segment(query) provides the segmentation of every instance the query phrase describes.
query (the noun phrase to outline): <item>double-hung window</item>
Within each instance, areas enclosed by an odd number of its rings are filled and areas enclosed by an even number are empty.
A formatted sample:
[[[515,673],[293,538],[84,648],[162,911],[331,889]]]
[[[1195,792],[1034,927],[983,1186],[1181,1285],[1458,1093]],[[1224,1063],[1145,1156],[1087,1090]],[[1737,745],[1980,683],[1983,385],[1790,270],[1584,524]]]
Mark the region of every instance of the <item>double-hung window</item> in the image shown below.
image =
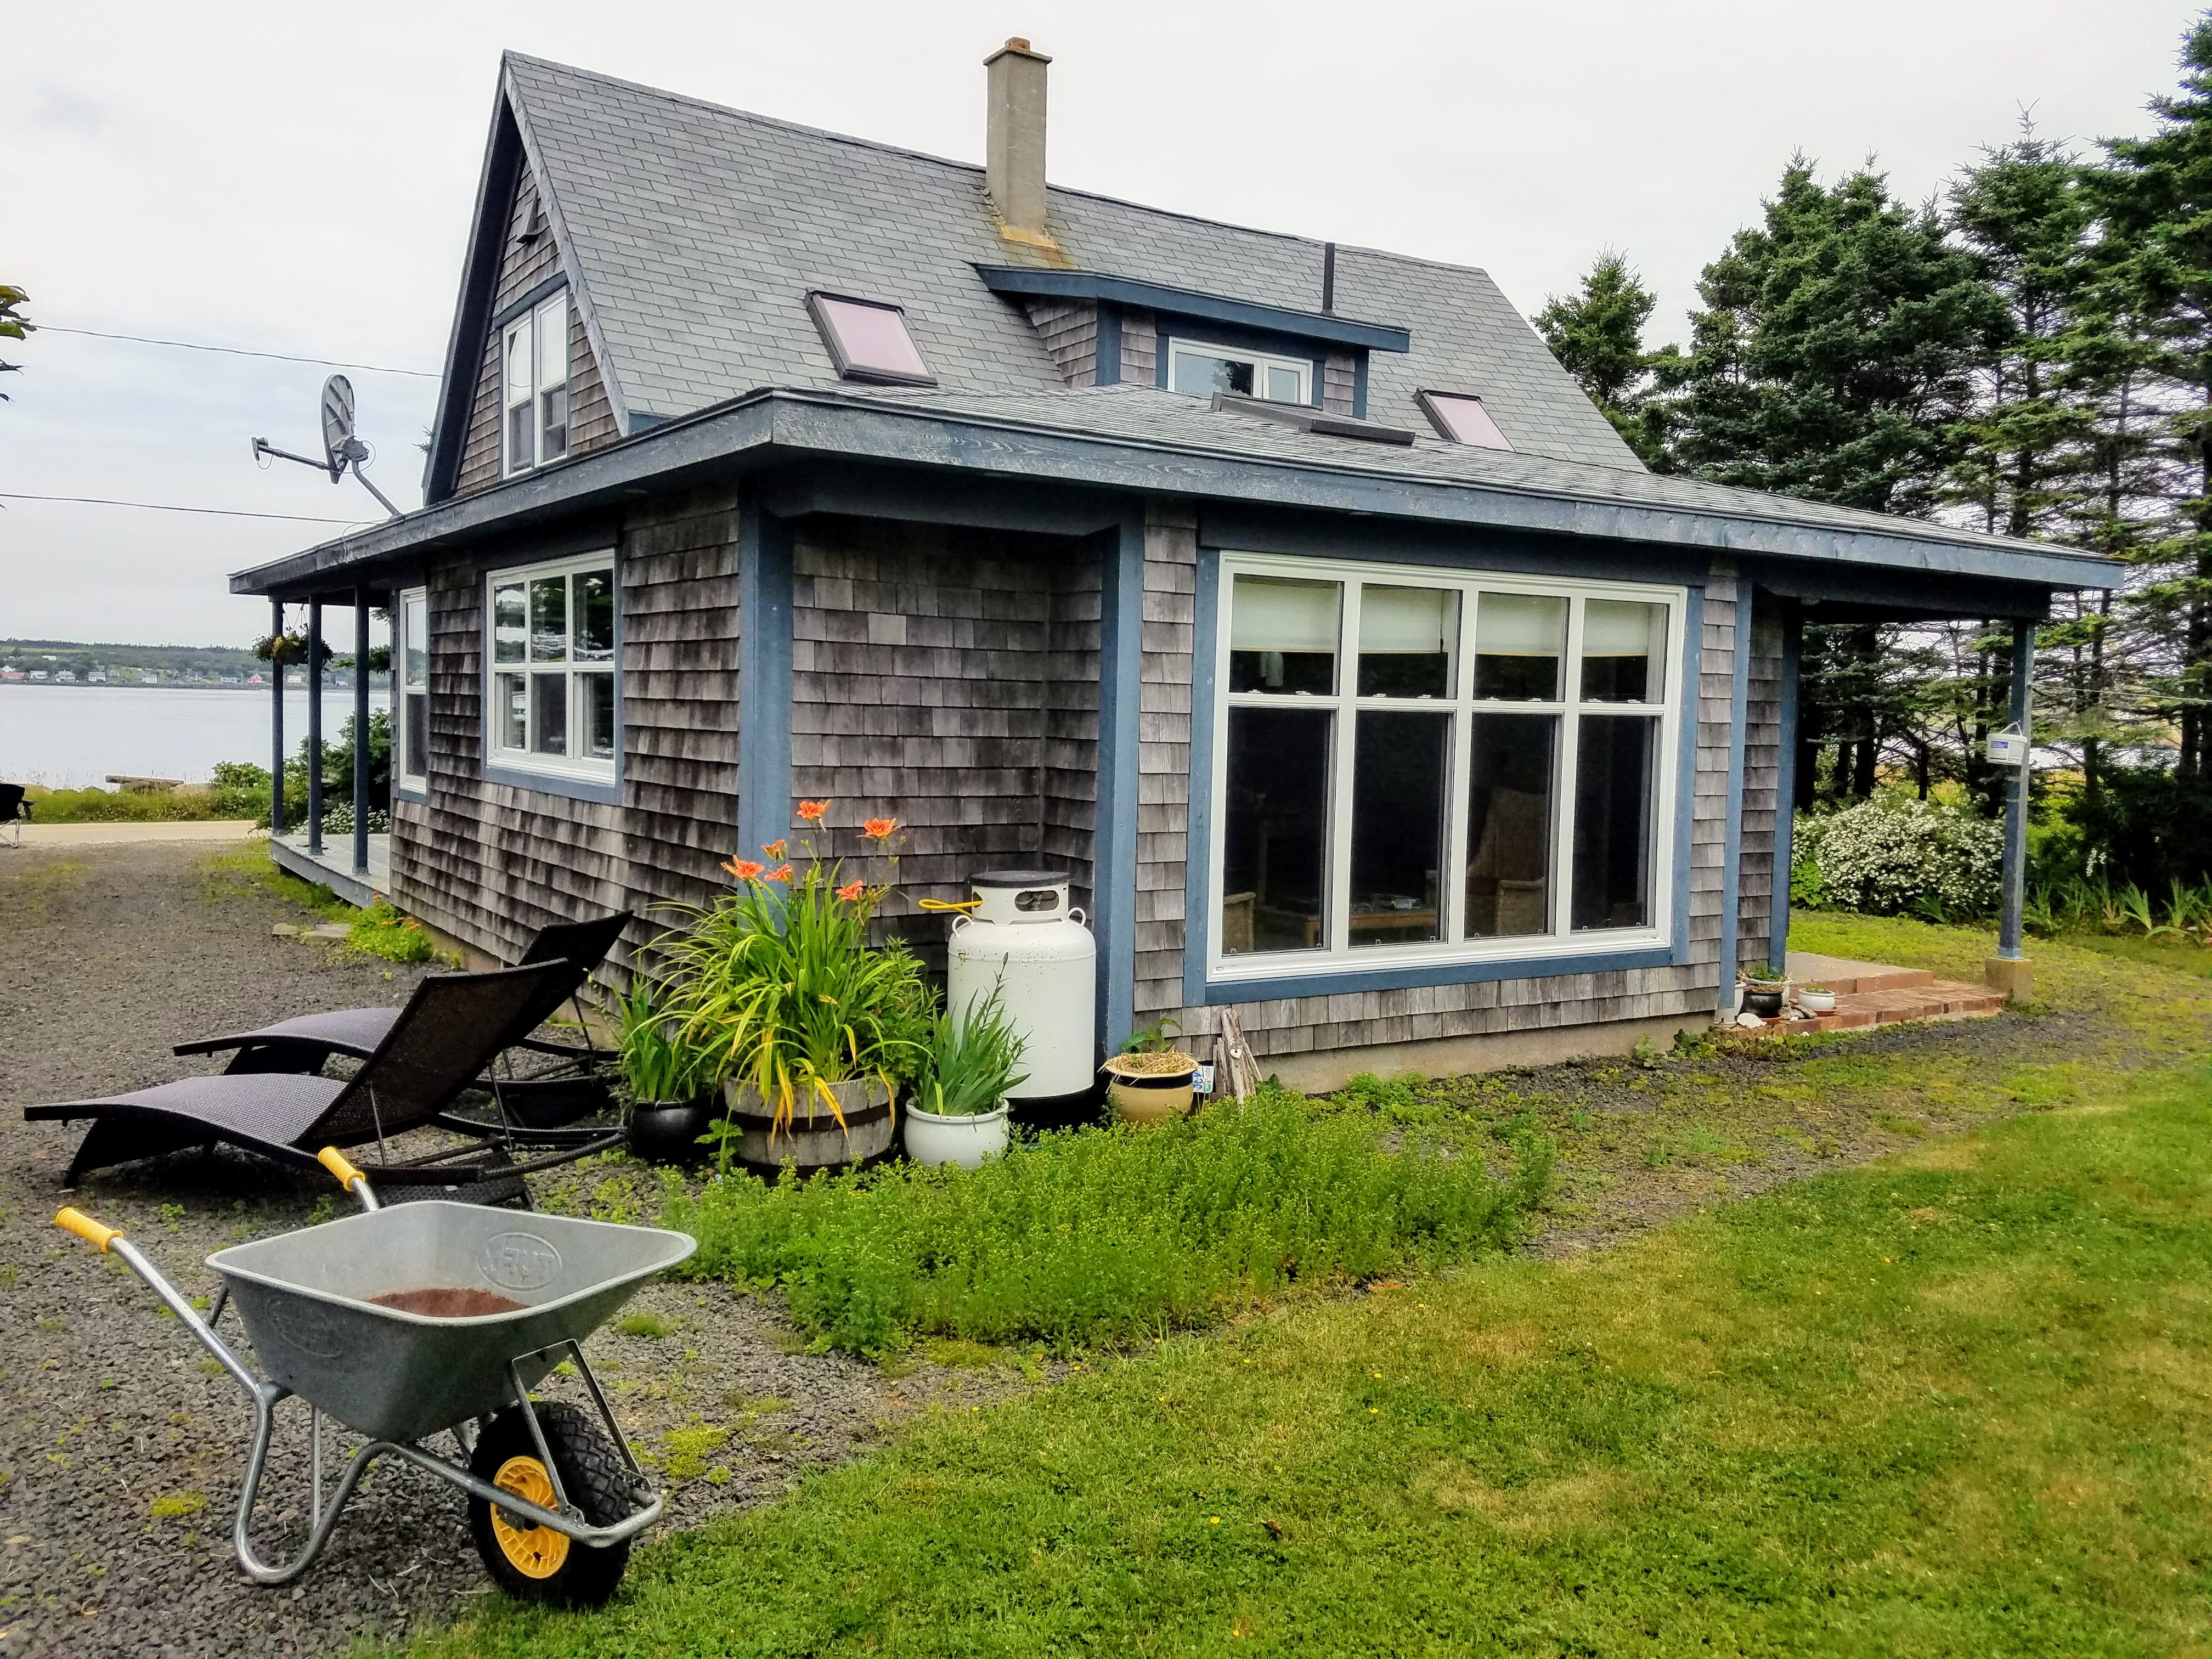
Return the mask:
[[[615,556],[601,553],[495,573],[487,579],[490,670],[488,752],[493,764],[586,781],[611,782],[615,776],[617,743]]]
[[[563,291],[509,322],[503,331],[501,350],[503,472],[508,477],[567,455],[570,425],[568,300]]]
[[[397,708],[393,727],[396,769],[403,787],[427,788],[428,744],[428,678],[429,639],[426,589],[417,588],[399,592],[393,610],[392,661]]]
[[[1168,344],[1167,386],[1172,392],[1208,398],[1218,392],[1227,392],[1301,405],[1312,403],[1312,362],[1299,359],[1281,357],[1193,341],[1173,339]]]
[[[1448,574],[1428,568],[1324,564],[1231,554],[1222,557],[1214,738],[1212,972],[1224,980],[1438,961],[1568,955],[1670,943],[1677,719],[1686,595],[1677,588]]]

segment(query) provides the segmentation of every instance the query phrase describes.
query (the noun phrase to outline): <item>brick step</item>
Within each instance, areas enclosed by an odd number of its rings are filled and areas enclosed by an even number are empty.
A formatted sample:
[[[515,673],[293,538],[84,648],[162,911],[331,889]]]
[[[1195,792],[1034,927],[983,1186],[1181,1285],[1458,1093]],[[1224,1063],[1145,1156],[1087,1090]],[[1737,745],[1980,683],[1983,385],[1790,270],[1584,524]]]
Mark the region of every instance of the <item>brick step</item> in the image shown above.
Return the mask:
[[[1865,1028],[1881,1024],[1941,1018],[1991,1017],[2005,1007],[2005,997],[1984,987],[1935,979],[1930,973],[1918,984],[1898,988],[1839,992],[1834,1012],[1804,1019],[1776,1018],[1764,1023],[1761,1034],[1790,1034]]]
[[[1795,984],[1818,983],[1840,994],[1895,991],[1932,987],[1936,982],[1934,975],[1929,971],[1823,956],[1815,953],[1792,951],[1789,953],[1786,969]]]

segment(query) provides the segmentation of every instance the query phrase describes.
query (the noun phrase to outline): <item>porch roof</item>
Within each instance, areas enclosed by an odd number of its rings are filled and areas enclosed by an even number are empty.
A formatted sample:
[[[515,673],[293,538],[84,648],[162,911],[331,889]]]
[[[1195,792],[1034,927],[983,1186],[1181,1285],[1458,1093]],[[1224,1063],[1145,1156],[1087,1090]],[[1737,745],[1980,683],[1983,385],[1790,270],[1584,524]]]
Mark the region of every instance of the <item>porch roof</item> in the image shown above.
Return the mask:
[[[1297,429],[1150,387],[1121,386],[1022,393],[903,388],[761,389],[562,462],[232,575],[232,592],[295,599],[371,580],[399,561],[748,471],[796,461],[894,464],[984,483],[994,480],[1070,488],[1103,501],[1136,492],[1405,521],[1605,540],[1881,574],[1892,589],[1897,578],[1967,579],[1979,611],[1991,582],[2027,594],[2118,586],[2125,568],[2115,561],[2042,544],[1662,475],[1416,437],[1410,446]]]

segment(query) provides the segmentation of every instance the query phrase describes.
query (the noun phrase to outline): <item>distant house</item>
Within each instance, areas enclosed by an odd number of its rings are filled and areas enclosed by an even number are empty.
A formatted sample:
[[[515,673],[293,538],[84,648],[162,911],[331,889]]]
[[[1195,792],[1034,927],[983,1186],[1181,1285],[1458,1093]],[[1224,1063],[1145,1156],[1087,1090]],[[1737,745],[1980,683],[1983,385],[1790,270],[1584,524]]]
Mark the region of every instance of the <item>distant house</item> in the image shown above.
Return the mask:
[[[20,682],[25,678],[24,672],[11,665],[0,665],[0,682]]]
[[[78,678],[74,671],[65,670],[58,670],[53,675],[53,681],[58,684],[75,684]]]
[[[37,670],[30,672],[27,678],[33,682],[48,682],[52,677],[47,670]]]
[[[104,670],[94,669],[86,675],[86,683],[92,684],[106,684],[109,678]]]
[[[1441,1069],[1542,1051],[1623,1051],[1733,1007],[1737,963],[1783,951],[1799,631],[1805,619],[2044,617],[2053,590],[2113,586],[2117,566],[2062,550],[1649,473],[1481,270],[1232,226],[1047,185],[1044,57],[1017,40],[990,57],[983,167],[810,129],[518,55],[502,64],[419,511],[233,577],[238,593],[392,607],[398,665],[390,892],[437,927],[509,960],[543,921],[720,892],[723,860],[793,831],[796,799],[830,798],[834,850],[858,856],[863,813],[896,812],[909,829],[895,924],[927,945],[944,927],[914,900],[963,898],[977,869],[1042,863],[1067,870],[1097,931],[1102,1039],[1167,1016],[1195,1036],[1233,1008],[1267,1066],[1305,1085],[1407,1065]]]

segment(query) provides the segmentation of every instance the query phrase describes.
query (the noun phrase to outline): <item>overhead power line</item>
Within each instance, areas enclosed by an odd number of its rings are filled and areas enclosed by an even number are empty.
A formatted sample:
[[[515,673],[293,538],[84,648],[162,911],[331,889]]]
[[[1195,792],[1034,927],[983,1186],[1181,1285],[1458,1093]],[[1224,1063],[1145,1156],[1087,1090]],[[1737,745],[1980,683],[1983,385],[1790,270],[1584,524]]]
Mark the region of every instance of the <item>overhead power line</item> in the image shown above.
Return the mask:
[[[222,346],[60,326],[41,322],[32,331],[81,336],[209,352],[419,378],[442,379],[437,373]]]
[[[123,501],[113,499],[0,492],[0,500],[25,500],[36,501],[85,504],[208,515],[326,524],[356,525],[369,522],[364,520],[313,516]]]

